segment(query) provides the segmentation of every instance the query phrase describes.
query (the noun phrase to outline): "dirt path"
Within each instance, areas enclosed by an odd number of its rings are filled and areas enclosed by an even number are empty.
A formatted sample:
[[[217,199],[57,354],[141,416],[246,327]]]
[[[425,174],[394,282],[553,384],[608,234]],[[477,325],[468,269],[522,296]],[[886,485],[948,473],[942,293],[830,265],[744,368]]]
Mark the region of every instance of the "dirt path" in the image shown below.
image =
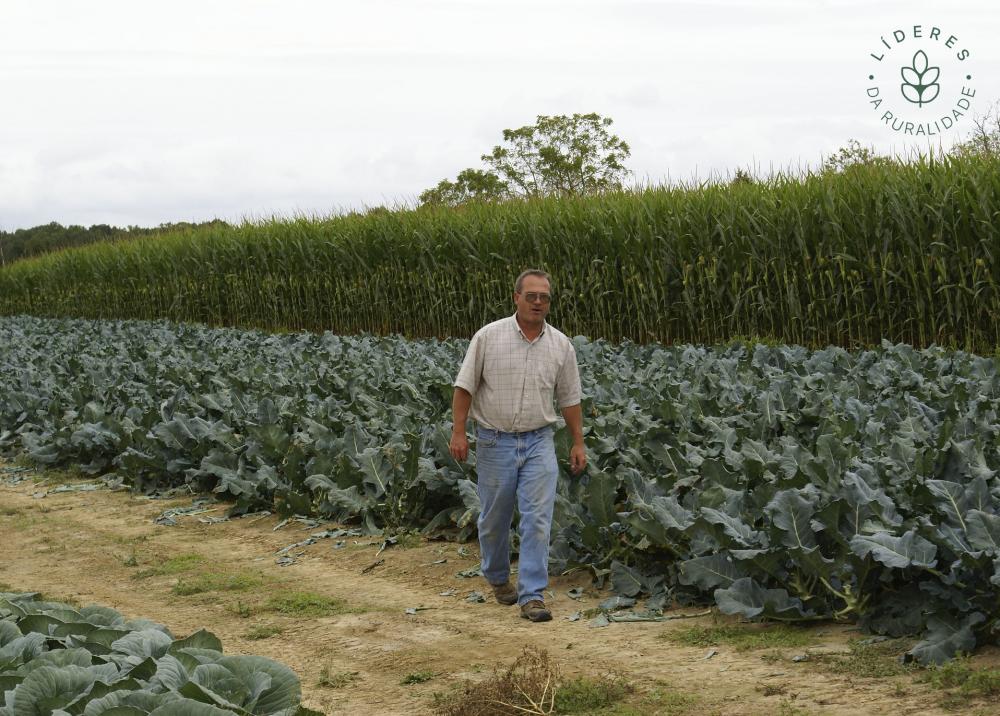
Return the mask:
[[[862,679],[830,673],[813,664],[790,661],[804,648],[786,649],[779,661],[720,645],[708,660],[705,647],[680,647],[662,638],[665,631],[712,622],[711,617],[662,623],[613,624],[604,628],[589,628],[586,619],[572,622],[565,618],[578,610],[596,606],[605,594],[570,600],[567,589],[591,586],[585,573],[553,580],[553,622],[533,625],[517,617],[516,608],[466,602],[470,590],[487,591],[481,578],[458,578],[455,573],[478,565],[476,546],[415,540],[416,547],[392,547],[379,554],[376,537],[345,537],[343,547],[335,549],[336,538],[295,549],[296,563],[278,567],[275,552],[318,531],[293,522],[276,532],[277,516],[206,524],[198,518],[224,515],[224,506],[202,515],[177,517],[177,526],[158,525],[153,520],[166,508],[191,505],[191,499],[167,501],[136,498],[124,492],[48,492],[53,484],[3,483],[10,473],[0,473],[0,542],[4,547],[0,581],[15,590],[41,590],[48,598],[109,605],[132,617],[146,617],[167,625],[177,637],[205,626],[220,637],[228,653],[258,653],[287,663],[302,679],[306,705],[329,714],[430,714],[433,695],[465,680],[482,678],[498,662],[510,663],[529,644],[549,650],[567,675],[597,675],[610,670],[624,671],[637,687],[635,713],[704,714],[944,714],[932,706],[938,698],[908,675],[891,679]],[[343,600],[346,613],[315,617],[268,610],[267,599],[305,590]],[[810,653],[841,652],[858,633],[840,625],[821,625]],[[269,638],[250,640],[244,635],[261,626],[283,631]],[[405,676],[429,671],[427,682],[403,685]],[[199,584],[209,590],[186,596],[176,592],[197,590]],[[404,612],[410,607],[430,607],[410,616]],[[318,685],[324,672],[333,685]],[[378,558],[385,561],[362,575]],[[658,689],[658,701],[647,696]]]

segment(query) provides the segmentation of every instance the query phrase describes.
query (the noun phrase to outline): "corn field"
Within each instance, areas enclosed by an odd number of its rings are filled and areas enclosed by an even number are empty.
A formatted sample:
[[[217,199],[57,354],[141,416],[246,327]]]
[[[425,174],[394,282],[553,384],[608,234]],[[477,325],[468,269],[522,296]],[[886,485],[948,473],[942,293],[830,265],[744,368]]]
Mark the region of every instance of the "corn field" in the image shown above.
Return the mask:
[[[511,288],[514,277],[525,267],[541,267],[553,274],[552,322],[568,333],[614,340],[714,343],[736,336],[754,336],[810,346],[863,347],[887,340],[921,346],[933,344],[992,353],[999,342],[1000,160],[946,157],[890,166],[856,166],[839,173],[773,177],[765,182],[647,190],[579,198],[471,205],[457,209],[382,210],[318,220],[266,221],[66,250],[13,264],[0,271],[0,315],[169,320],[274,330],[330,330],[343,335],[364,332],[422,337],[469,336],[483,323],[512,312]]]

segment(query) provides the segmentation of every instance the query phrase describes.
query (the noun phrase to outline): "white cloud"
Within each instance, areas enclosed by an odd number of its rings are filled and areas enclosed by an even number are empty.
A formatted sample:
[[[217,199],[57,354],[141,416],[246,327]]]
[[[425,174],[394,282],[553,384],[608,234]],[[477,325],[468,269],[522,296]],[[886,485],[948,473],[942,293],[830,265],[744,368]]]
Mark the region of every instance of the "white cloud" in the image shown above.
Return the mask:
[[[210,2],[25,2],[6,2],[0,34],[0,85],[4,87],[0,140],[0,229],[49,222],[141,224],[287,212],[313,213],[414,199],[422,190],[470,165],[500,140],[501,129],[531,123],[536,115],[596,111],[615,119],[614,130],[633,147],[631,163],[638,177],[686,179],[753,165],[763,168],[812,165],[852,137],[886,150],[907,145],[878,125],[863,98],[866,55],[884,33],[917,22],[947,26],[974,50],[981,108],[1000,96],[1000,18],[990,2],[736,2],[516,0],[391,1],[217,0]]]

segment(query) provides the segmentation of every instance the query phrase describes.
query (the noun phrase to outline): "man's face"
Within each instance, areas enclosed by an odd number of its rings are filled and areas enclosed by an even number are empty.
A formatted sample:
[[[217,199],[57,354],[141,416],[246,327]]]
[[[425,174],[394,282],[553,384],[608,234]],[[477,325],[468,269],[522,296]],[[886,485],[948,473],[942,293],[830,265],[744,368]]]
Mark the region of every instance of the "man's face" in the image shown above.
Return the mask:
[[[521,292],[514,292],[514,300],[517,311],[517,317],[522,324],[530,326],[540,326],[549,311],[551,293],[548,279],[536,276],[528,276],[523,279]]]

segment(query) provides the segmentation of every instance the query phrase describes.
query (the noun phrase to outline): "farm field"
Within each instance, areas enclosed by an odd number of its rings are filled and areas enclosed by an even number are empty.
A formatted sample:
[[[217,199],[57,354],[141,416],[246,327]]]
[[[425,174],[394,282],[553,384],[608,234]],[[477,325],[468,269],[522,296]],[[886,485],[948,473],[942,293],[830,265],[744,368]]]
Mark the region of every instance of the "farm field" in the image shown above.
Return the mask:
[[[612,345],[577,337],[590,461],[586,474],[559,476],[550,557],[551,571],[584,570],[631,602],[634,619],[650,617],[669,604],[716,604],[725,614],[793,622],[832,619],[859,623],[872,634],[922,637],[906,658],[932,665],[995,640],[1000,576],[1000,508],[996,441],[1000,386],[994,360],[958,351],[887,344],[862,352],[736,343],[721,347]],[[350,523],[367,535],[413,531],[465,540],[473,535],[479,508],[474,460],[459,464],[448,454],[450,384],[466,343],[299,333],[283,335],[144,322],[66,321],[18,317],[0,320],[0,449],[49,467],[69,467],[150,493],[178,487],[231,499],[233,515],[263,508]],[[567,458],[564,429],[554,436],[562,465]]]
[[[710,638],[735,620],[704,616],[661,623],[614,623],[598,629],[565,617],[598,605],[611,592],[593,592],[585,572],[553,579],[554,621],[539,626],[517,618],[513,610],[493,603],[468,603],[467,594],[484,588],[480,579],[455,576],[479,563],[474,545],[414,538],[381,551],[378,537],[355,536],[324,540],[289,551],[295,563],[278,567],[279,551],[329,524],[308,528],[294,521],[278,529],[278,515],[207,523],[199,520],[224,515],[224,505],[208,504],[197,514],[176,514],[173,527],[154,521],[170,508],[190,508],[192,499],[148,500],[120,491],[78,489],[91,481],[67,480],[63,472],[26,473],[3,461],[0,474],[0,528],[6,553],[17,557],[0,561],[0,583],[11,588],[41,590],[47,597],[85,604],[95,602],[160,621],[179,634],[207,627],[224,642],[228,654],[255,653],[289,664],[302,680],[304,706],[330,714],[432,714],[435,692],[450,693],[465,681],[486,679],[495,663],[510,664],[527,644],[548,650],[568,678],[622,671],[636,690],[600,713],[697,715],[808,714],[945,714],[949,692],[927,683],[924,669],[904,670],[890,657],[857,650],[852,659],[849,643],[864,637],[856,628],[827,622],[761,637],[749,644]],[[1000,649],[987,645],[969,661],[976,668],[1000,666]],[[988,702],[958,700],[962,713],[991,713]],[[755,625],[737,625],[729,631],[769,634]],[[588,590],[579,601],[567,596],[573,587]],[[887,654],[899,654],[908,644],[893,642]],[[701,607],[671,610],[668,614],[703,612]],[[361,571],[381,559],[385,561],[365,574]],[[404,610],[425,607],[410,616]]]
[[[10,121],[0,149],[0,716],[1000,716],[1000,88],[989,40],[1000,34],[1000,16],[961,0],[937,18],[868,3],[860,14],[824,1],[797,13],[762,2],[594,2],[569,13],[564,2],[531,2],[530,15],[501,3],[220,3],[19,5],[4,45]]]
[[[351,709],[374,698],[403,713],[459,697],[466,677],[490,685],[492,667],[524,659],[523,647],[540,645],[593,702],[594,688],[641,713],[753,713],[762,707],[800,714],[804,700],[820,713],[865,713],[887,688],[905,709],[910,694],[932,689],[921,702],[968,706],[1000,692],[1000,673],[971,670],[993,657],[1000,614],[1000,496],[996,442],[1000,384],[994,359],[958,351],[889,344],[867,351],[737,342],[718,347],[613,344],[577,337],[590,464],[580,477],[560,474],[550,556],[556,624],[569,637],[556,645],[510,611],[480,600],[474,532],[478,509],[475,462],[456,463],[447,451],[451,382],[466,342],[299,333],[274,334],[159,322],[19,318],[0,318],[0,451],[20,464],[5,467],[4,538],[16,555],[0,576],[8,591],[52,591],[52,600],[90,600],[165,623],[177,633],[223,624],[226,649],[265,645],[300,674],[316,710]],[[74,486],[33,486],[31,469],[65,470],[94,480]],[[754,696],[713,685],[707,675],[739,680],[744,672]],[[307,654],[295,650],[315,633],[319,646]],[[565,464],[565,436],[558,430],[557,453]],[[916,665],[945,665],[942,671],[918,671]],[[844,678],[857,693],[843,700]],[[131,598],[150,598],[154,613]],[[942,696],[934,684],[961,692]],[[107,487],[131,487],[131,497]]]
[[[738,335],[767,336],[783,343],[854,348],[888,341],[926,347],[932,343],[985,353],[1000,345],[1000,267],[996,257],[1000,173],[996,156],[925,158],[911,164],[857,165],[842,172],[770,177],[767,181],[682,187],[653,187],[642,191],[442,208],[372,212],[314,220],[248,222],[236,227],[217,225],[113,244],[103,243],[19,261],[0,269],[0,314],[113,319],[157,319],[270,330],[328,330],[340,335],[397,333],[412,338],[469,336],[509,301],[511,284],[520,267],[541,266],[553,272],[556,324],[569,335],[641,342],[716,344]]]
[[[220,639],[203,628],[181,638],[156,621],[130,617],[102,604],[79,605],[45,599],[41,593],[0,591],[0,715],[15,716],[22,714],[62,716],[322,716],[318,712],[301,706],[301,684],[291,668],[263,656],[226,654]]]

